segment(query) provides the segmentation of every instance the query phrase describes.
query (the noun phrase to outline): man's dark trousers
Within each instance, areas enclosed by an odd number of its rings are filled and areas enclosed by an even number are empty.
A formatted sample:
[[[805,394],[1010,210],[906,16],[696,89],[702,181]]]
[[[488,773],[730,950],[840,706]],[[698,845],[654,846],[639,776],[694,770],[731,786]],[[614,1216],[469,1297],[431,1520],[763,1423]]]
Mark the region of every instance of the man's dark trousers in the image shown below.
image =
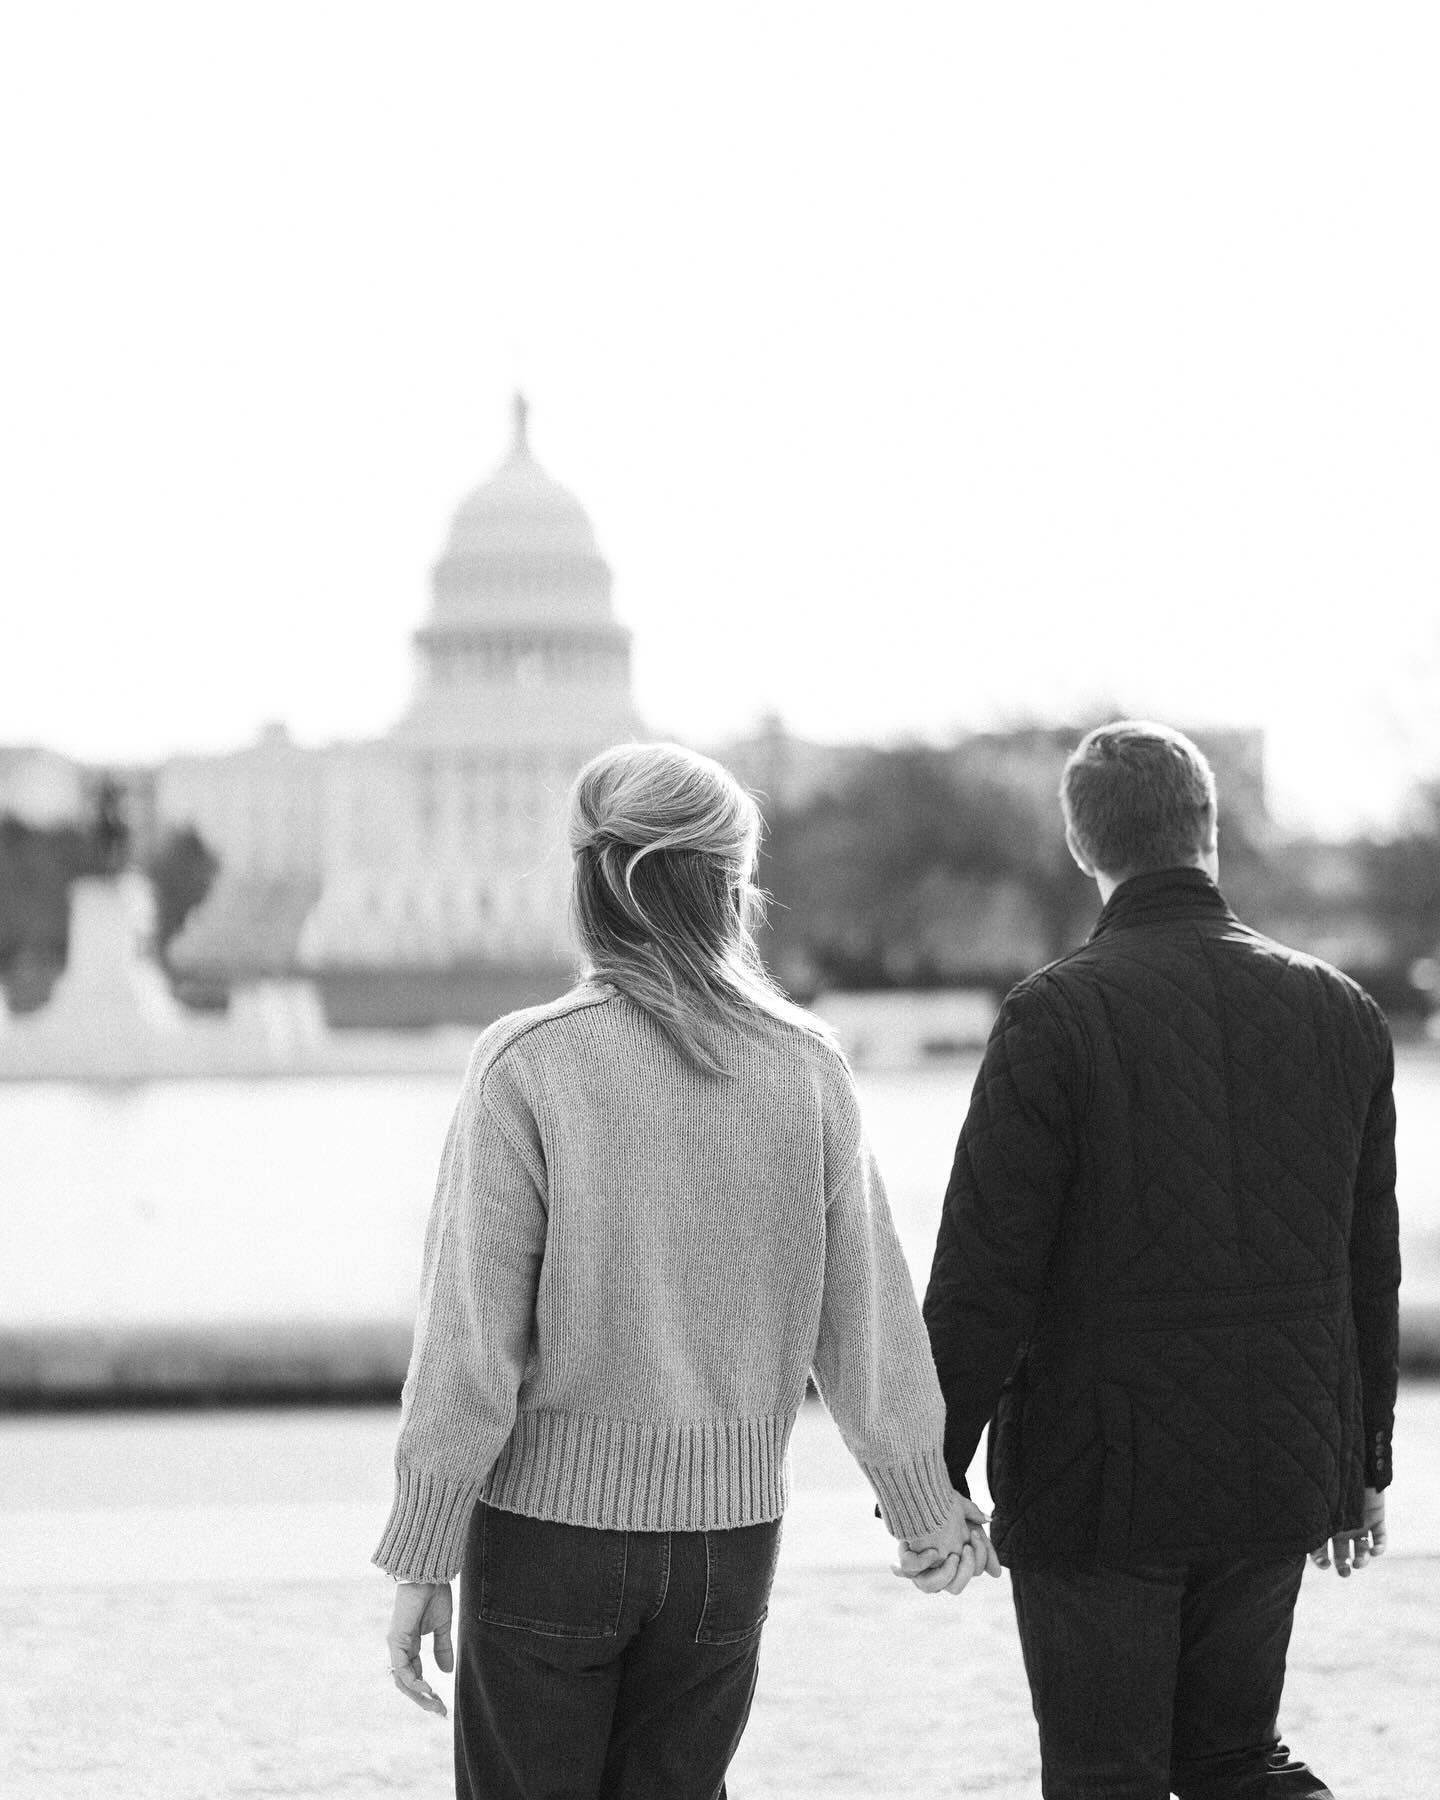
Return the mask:
[[[1306,1766],[1292,1761],[1278,1737],[1277,1724],[1291,1624],[1304,1558],[1231,1558],[1150,1569],[1013,1569],[1011,1578],[1020,1639],[1041,1739],[1044,1800],[1162,1800],[1172,1793],[1184,1800],[1327,1800],[1331,1792]]]

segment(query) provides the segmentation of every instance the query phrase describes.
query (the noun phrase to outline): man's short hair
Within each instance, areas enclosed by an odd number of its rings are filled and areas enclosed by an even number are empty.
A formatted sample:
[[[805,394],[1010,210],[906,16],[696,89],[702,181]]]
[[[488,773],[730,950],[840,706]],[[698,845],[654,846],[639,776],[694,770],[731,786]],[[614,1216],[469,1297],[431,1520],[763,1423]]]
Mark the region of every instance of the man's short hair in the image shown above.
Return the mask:
[[[1059,790],[1067,826],[1086,859],[1100,872],[1123,878],[1155,870],[1191,864],[1212,844],[1217,813],[1215,778],[1207,759],[1191,740],[1175,729],[1149,721],[1119,720],[1089,731],[1066,762]]]

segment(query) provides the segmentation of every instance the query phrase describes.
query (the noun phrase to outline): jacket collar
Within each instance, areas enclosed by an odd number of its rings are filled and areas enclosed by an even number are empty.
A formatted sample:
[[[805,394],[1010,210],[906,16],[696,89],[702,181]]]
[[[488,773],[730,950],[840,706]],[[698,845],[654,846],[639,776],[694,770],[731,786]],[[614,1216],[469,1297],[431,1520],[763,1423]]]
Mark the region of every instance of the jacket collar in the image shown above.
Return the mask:
[[[1203,918],[1236,920],[1218,888],[1205,872],[1197,868],[1179,867],[1146,873],[1126,880],[1117,888],[1103,908],[1087,942],[1117,929]]]

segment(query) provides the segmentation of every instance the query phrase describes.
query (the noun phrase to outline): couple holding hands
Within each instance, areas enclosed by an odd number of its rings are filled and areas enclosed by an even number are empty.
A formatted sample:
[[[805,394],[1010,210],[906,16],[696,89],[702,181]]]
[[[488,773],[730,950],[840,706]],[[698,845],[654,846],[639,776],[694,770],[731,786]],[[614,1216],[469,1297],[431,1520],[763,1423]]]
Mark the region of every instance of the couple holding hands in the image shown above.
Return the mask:
[[[996,1018],[959,1139],[922,1316],[866,1140],[851,1072],[824,1026],[773,987],[753,946],[760,819],[753,800],[718,764],[674,745],[624,745],[589,763],[571,795],[572,916],[587,972],[566,997],[498,1020],[477,1042],[441,1160],[396,1457],[396,1498],[375,1560],[398,1581],[388,1648],[395,1684],[427,1710],[445,1711],[422,1674],[422,1639],[453,1669],[451,1578],[461,1575],[454,1732],[460,1800],[717,1800],[749,1713],[787,1491],[786,1444],[812,1375],[918,1588],[953,1593],[1006,1565],[1039,1732],[1046,1800],[1318,1800],[1330,1791],[1281,1744],[1277,1721],[1291,1621],[1306,1555],[1344,1575],[1383,1550],[1397,1366],[1399,1272],[1390,1037],[1376,1004],[1343,974],[1247,929],[1219,893],[1214,776],[1198,748],[1168,727],[1124,720],[1089,733],[1067,762],[1060,793],[1068,845],[1104,903],[1087,944],[1015,987]],[[987,1425],[993,1545],[965,1480]]]

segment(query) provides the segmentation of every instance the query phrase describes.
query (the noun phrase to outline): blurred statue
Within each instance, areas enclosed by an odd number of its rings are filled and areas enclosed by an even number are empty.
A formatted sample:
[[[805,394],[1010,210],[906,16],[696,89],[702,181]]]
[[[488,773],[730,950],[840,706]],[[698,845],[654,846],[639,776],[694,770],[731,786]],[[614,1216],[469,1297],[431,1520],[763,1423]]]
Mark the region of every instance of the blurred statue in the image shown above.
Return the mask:
[[[93,832],[99,874],[112,876],[120,874],[129,863],[131,832],[126,813],[125,794],[122,784],[112,776],[106,776],[100,781],[96,798]]]

